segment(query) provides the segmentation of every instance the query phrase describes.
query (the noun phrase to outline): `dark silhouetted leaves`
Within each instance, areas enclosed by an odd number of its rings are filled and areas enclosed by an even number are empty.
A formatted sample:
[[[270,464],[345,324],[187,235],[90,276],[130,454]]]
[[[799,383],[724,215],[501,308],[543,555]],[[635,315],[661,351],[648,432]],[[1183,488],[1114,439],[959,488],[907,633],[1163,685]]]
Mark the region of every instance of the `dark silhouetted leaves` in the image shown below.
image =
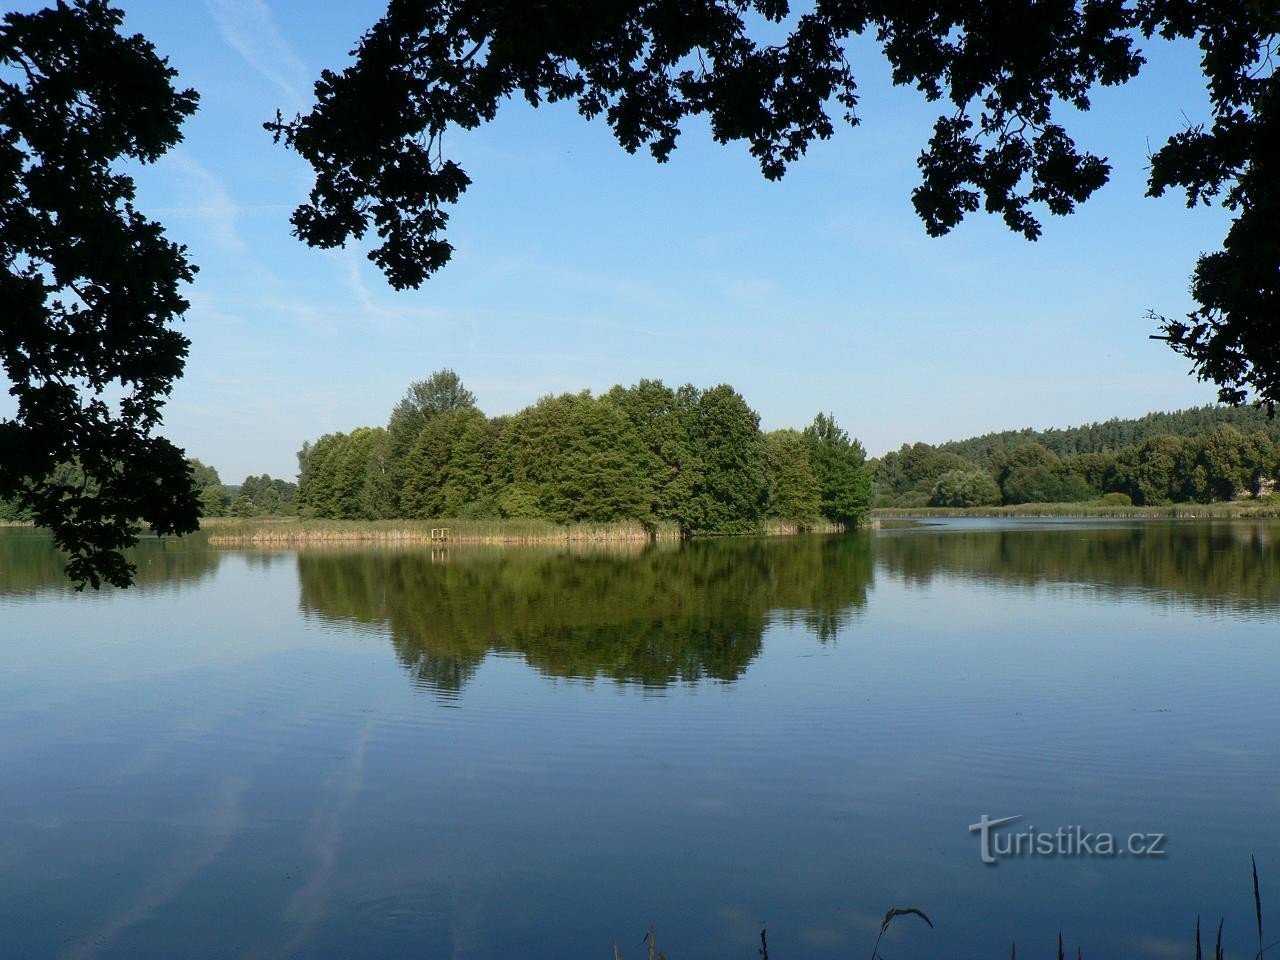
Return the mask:
[[[122,13],[97,0],[77,0],[28,15],[7,13],[0,34],[0,220],[0,355],[18,407],[13,419],[0,421],[0,499],[16,501],[70,556],[66,572],[79,584],[128,586],[135,571],[119,551],[135,542],[139,520],[161,534],[195,530],[200,509],[191,471],[180,449],[154,434],[163,404],[185,363],[189,341],[172,327],[189,305],[178,291],[195,273],[182,247],[166,240],[161,227],[133,208],[134,181],[116,170],[121,161],[152,162],[180,139],[180,123],[196,109],[196,93],[173,90],[174,72],[143,37],[121,35]]]
[[[674,150],[684,121],[703,116],[716,142],[742,141],[768,178],[777,180],[813,141],[831,137],[836,120],[856,125],[857,86],[845,53],[852,36],[873,34],[891,65],[893,79],[946,106],[918,162],[922,177],[911,199],[929,234],[943,235],[980,208],[1001,217],[1010,228],[1032,240],[1041,235],[1040,211],[1066,216],[1108,181],[1109,161],[1080,148],[1057,117],[1064,107],[1087,111],[1093,88],[1128,82],[1145,62],[1135,43],[1140,37],[1187,38],[1200,44],[1213,119],[1175,134],[1153,155],[1149,193],[1183,188],[1191,204],[1218,198],[1237,214],[1222,250],[1201,256],[1192,284],[1199,307],[1184,320],[1160,319],[1170,345],[1190,358],[1199,377],[1217,382],[1222,400],[1239,404],[1252,393],[1270,405],[1280,394],[1280,94],[1274,63],[1280,12],[1276,3],[1219,3],[1212,0],[967,0],[905,3],[894,0],[817,0],[798,9],[780,1],[635,0],[593,4],[551,0],[533,5],[490,0],[392,0],[385,15],[360,41],[351,67],[322,73],[311,113],[266,125],[311,164],[317,177],[309,198],[293,215],[296,234],[312,246],[331,247],[377,232],[370,256],[397,288],[416,287],[448,261],[453,249],[443,235],[449,213],[471,180],[442,150],[445,132],[490,122],[506,99],[519,96],[532,104],[573,99],[584,118],[603,117],[629,153],[646,146],[660,163]]]

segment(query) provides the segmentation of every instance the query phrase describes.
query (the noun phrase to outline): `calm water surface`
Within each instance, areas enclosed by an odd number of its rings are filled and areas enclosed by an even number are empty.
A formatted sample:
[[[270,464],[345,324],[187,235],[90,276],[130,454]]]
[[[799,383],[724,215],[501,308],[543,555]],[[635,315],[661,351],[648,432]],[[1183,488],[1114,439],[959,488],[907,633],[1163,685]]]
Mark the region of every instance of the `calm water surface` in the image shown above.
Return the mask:
[[[639,956],[650,922],[671,958],[755,957],[762,922],[775,958],[867,957],[886,908],[918,905],[936,924],[894,926],[881,949],[891,958],[960,957],[1055,956],[1057,931],[1089,957],[1191,957],[1195,914],[1224,923],[1229,956],[1255,952],[1249,854],[1257,853],[1265,907],[1280,916],[1280,526],[1253,523],[953,522],[846,537],[708,542],[621,552],[525,549],[233,551],[200,541],[143,544],[137,589],[96,595],[69,592],[47,541],[29,530],[0,530],[0,958],[549,958]],[[1163,859],[1026,857],[984,867],[971,825],[983,813],[1047,831],[1078,824],[1091,831],[1166,833]]]

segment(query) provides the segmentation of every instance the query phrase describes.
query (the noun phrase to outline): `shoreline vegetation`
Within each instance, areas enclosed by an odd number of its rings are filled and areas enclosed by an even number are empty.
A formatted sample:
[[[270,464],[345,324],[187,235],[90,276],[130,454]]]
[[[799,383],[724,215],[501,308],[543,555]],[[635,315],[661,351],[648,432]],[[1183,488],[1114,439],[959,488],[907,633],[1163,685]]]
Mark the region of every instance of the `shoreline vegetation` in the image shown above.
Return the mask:
[[[188,461],[212,544],[276,546],[328,543],[428,544],[434,527],[449,529],[443,540],[457,544],[645,544],[708,536],[772,536],[810,532],[826,533],[936,518],[1202,519],[1280,519],[1280,421],[1256,409],[1210,406],[1061,429],[1004,431],[935,446],[918,442],[867,461],[862,445],[823,413],[804,429],[761,430],[759,416],[731,386],[671,388],[654,379],[604,392],[551,395],[512,415],[485,416],[453,370],[442,370],[410,386],[383,426],[327,434],[301,448],[297,482],[250,474],[239,485],[224,485],[214,467]],[[24,525],[32,515],[13,501],[0,501],[0,524]]]
[[[685,539],[676,523],[661,523],[651,529],[632,522],[558,524],[540,520],[499,519],[385,520],[332,520],[264,517],[247,519],[206,517],[200,525],[212,545],[290,547],[329,544],[355,544],[518,545],[675,543]],[[1280,503],[1228,502],[1145,507],[1071,503],[1022,504],[996,507],[950,508],[935,507],[875,509],[860,529],[879,529],[884,521],[942,519],[946,518],[1218,520],[1239,519],[1280,519]],[[802,525],[773,519],[749,536],[775,537],[808,534],[832,535],[846,532],[842,525],[825,521]]]
[[[233,519],[206,518],[201,525],[212,545],[261,545],[286,547],[330,543],[527,545],[569,543],[628,543],[675,542],[684,538],[675,523],[660,523],[652,527],[630,522],[559,524],[541,520],[496,519],[396,520],[324,520],[289,518]],[[840,533],[844,526],[825,521],[802,525],[782,521],[768,521],[757,534],[764,536],[786,536],[804,533]]]
[[[1143,511],[1120,512],[1132,507],[1165,508],[1175,506],[1190,511],[1174,515],[1205,516],[1203,505],[1269,500],[1280,482],[1280,421],[1257,409],[1209,406],[1060,429],[1004,431],[933,446],[925,443],[907,444],[867,463],[874,474],[873,508],[900,510],[975,508],[994,510],[1004,507],[1029,505],[1031,512],[993,515],[1158,517],[1167,513]],[[1099,512],[1098,506],[1117,508],[1117,512]]]
[[[250,477],[234,491],[220,483],[215,469],[192,462],[206,517],[254,518],[266,515],[293,515],[309,521],[374,522],[377,527],[297,527],[288,538],[429,539],[431,526],[450,526],[455,541],[498,542],[581,540],[638,540],[855,526],[866,519],[873,489],[863,447],[822,412],[804,429],[761,430],[759,416],[730,385],[672,388],[654,379],[596,394],[589,391],[548,396],[511,415],[486,416],[453,370],[441,370],[410,385],[384,425],[322,435],[299,450],[297,485],[266,476]],[[280,532],[260,531],[259,538],[280,537]]]

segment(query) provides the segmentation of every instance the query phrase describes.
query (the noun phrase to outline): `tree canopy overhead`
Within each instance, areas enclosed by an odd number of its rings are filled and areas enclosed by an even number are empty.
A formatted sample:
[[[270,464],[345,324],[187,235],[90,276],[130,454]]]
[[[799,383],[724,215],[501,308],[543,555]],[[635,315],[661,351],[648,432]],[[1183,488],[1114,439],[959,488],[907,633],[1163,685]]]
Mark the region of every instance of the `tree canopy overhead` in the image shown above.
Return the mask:
[[[626,151],[647,148],[660,163],[670,157],[686,119],[705,116],[717,142],[744,141],[766,177],[777,180],[814,140],[830,138],[838,121],[857,125],[858,90],[846,50],[855,35],[873,36],[892,66],[894,83],[913,86],[942,109],[918,162],[922,178],[911,199],[928,233],[941,236],[979,208],[1001,216],[1009,227],[1032,240],[1041,235],[1041,213],[1068,215],[1108,180],[1110,164],[1077,144],[1059,118],[1065,108],[1088,109],[1093,88],[1124,83],[1140,72],[1142,39],[1191,39],[1199,43],[1213,117],[1174,134],[1153,156],[1147,193],[1184,190],[1189,205],[1218,201],[1236,214],[1222,249],[1200,257],[1191,285],[1198,306],[1187,318],[1156,317],[1170,346],[1189,357],[1199,378],[1214,381],[1224,402],[1280,400],[1280,163],[1280,84],[1272,60],[1280,32],[1280,4],[1267,0],[944,0],[907,3],[885,0],[643,0],[508,2],[504,0],[390,0],[386,14],[360,40],[349,68],[321,73],[312,112],[266,126],[312,164],[316,177],[309,199],[292,216],[297,235],[312,246],[332,247],[376,233],[369,255],[396,288],[416,287],[447,263],[453,250],[445,235],[450,208],[471,183],[467,173],[443,152],[444,134],[492,121],[504,100],[518,96],[532,104],[573,100],[584,119],[604,118]]]

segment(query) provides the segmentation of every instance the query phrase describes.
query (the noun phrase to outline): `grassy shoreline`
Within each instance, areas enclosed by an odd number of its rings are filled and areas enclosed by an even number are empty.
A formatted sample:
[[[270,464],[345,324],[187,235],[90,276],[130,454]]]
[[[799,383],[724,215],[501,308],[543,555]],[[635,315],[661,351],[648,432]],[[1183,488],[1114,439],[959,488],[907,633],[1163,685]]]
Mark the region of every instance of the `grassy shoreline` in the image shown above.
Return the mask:
[[[1262,503],[1251,501],[1234,501],[1205,504],[1188,503],[1159,506],[1126,506],[1083,503],[1033,504],[961,508],[935,507],[903,508],[878,508],[872,511],[872,519],[907,519],[975,517],[982,518],[1106,518],[1131,519],[1280,519],[1280,503]]]
[[[560,524],[539,520],[320,520],[288,518],[230,519],[207,518],[200,523],[214,545],[241,545],[245,544],[291,546],[319,543],[357,542],[376,543],[433,543],[433,530],[448,529],[446,543],[504,545],[572,543],[640,543],[652,541],[678,541],[682,536],[674,524],[660,524],[652,531],[635,522]],[[843,529],[836,525],[826,523],[804,528],[779,521],[770,521],[762,532],[770,536],[783,536],[809,532],[832,533]]]

